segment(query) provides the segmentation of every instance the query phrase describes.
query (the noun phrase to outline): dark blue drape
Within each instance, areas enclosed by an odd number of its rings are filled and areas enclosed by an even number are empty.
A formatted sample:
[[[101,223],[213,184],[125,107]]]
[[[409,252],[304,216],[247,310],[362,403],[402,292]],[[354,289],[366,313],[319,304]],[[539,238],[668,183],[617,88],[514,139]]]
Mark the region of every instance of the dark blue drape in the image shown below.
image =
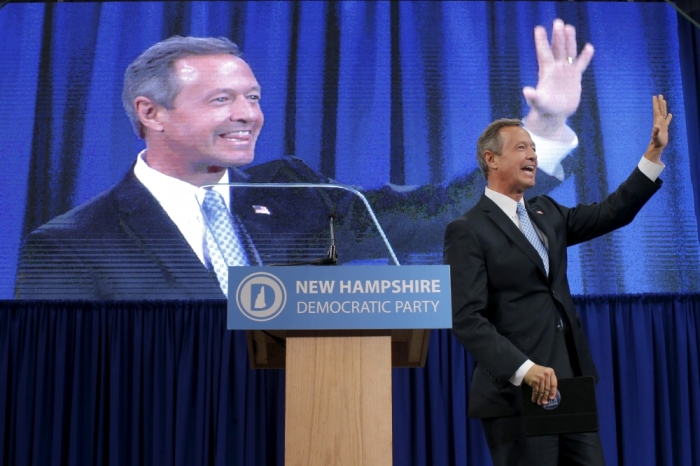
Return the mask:
[[[68,302],[58,303],[7,301],[0,303],[0,381],[0,463],[29,465],[140,464],[183,465],[282,465],[284,454],[284,371],[249,369],[244,333],[225,330],[225,302],[100,303]],[[601,435],[609,465],[697,465],[700,458],[700,295],[630,295],[576,299],[601,377],[597,388]],[[479,465],[491,464],[479,422],[466,419],[467,394],[473,362],[447,330],[433,331],[425,369],[395,369],[393,375],[394,463],[400,465]]]
[[[284,377],[282,370],[252,371],[247,368],[245,334],[226,330],[224,303],[184,302],[164,304],[17,303],[5,303],[0,314],[2,351],[0,357],[0,372],[4,383],[0,385],[0,414],[4,432],[0,455],[1,464],[160,464],[167,465],[216,464],[281,464],[283,452]]]

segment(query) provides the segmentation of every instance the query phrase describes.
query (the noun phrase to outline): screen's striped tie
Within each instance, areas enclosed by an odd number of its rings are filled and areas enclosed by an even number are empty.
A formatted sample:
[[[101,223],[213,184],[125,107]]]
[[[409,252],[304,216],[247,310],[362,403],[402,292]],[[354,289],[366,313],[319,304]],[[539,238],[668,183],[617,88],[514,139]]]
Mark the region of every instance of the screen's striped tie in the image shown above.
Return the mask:
[[[205,219],[206,229],[205,239],[211,265],[217,276],[223,293],[228,297],[228,266],[245,266],[249,263],[232,216],[228,209],[222,196],[212,189],[208,189],[202,203],[202,212]]]

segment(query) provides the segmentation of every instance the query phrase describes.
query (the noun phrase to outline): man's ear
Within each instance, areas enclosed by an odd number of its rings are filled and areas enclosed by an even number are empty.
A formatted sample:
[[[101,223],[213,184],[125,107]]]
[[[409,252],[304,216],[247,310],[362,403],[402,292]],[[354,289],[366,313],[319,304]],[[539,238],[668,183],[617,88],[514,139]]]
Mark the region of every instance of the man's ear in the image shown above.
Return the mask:
[[[489,170],[497,170],[498,165],[497,162],[497,154],[489,150],[485,150],[483,155],[487,166],[489,167]]]
[[[141,123],[144,127],[144,131],[147,129],[157,132],[162,132],[163,128],[162,119],[166,110],[161,106],[149,98],[142,96],[135,97],[134,103],[135,109]]]

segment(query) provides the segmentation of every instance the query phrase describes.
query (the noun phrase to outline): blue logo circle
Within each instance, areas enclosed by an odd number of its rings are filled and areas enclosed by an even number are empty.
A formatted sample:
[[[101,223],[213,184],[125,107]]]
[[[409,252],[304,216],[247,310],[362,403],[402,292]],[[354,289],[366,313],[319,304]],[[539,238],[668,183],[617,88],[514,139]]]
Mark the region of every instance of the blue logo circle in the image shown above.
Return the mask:
[[[278,316],[284,308],[286,303],[287,295],[284,285],[281,280],[272,274],[264,272],[258,272],[245,277],[239,284],[236,291],[236,302],[239,309],[243,315],[252,320],[260,322],[268,321]]]

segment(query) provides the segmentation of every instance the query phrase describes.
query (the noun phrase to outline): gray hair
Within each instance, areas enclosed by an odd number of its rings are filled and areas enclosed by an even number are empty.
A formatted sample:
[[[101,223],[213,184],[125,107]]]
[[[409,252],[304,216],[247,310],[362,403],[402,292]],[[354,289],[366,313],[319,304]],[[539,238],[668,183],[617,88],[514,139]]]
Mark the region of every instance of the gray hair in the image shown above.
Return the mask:
[[[137,136],[143,139],[145,135],[143,126],[140,121],[134,105],[134,100],[141,95],[168,109],[174,108],[174,102],[180,90],[179,84],[173,70],[173,64],[180,58],[195,55],[208,55],[229,54],[239,57],[243,56],[237,45],[224,37],[215,38],[211,37],[207,38],[173,36],[154,45],[145,51],[128,66],[125,73],[122,100],[123,106]]]
[[[522,127],[523,125],[522,121],[517,119],[507,119],[503,118],[490,123],[480,136],[477,143],[477,161],[484,177],[488,181],[488,168],[484,156],[484,152],[488,150],[498,155],[501,155],[503,144],[500,134],[500,130],[505,127],[511,127],[515,126]]]

